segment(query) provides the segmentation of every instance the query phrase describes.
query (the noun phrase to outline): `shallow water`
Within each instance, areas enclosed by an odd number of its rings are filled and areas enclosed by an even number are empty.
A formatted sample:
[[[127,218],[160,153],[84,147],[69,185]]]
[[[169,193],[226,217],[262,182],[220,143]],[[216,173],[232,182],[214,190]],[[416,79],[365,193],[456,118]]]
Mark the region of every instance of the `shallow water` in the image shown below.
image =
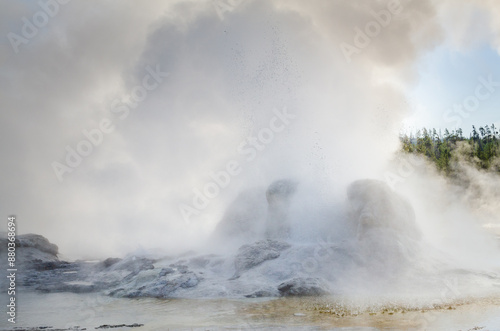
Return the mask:
[[[224,299],[167,299],[124,299],[112,298],[96,294],[83,294],[61,293],[46,294],[30,292],[25,292],[18,295],[18,313],[16,327],[28,327],[51,326],[57,328],[79,326],[91,330],[103,324],[114,325],[139,323],[145,325],[140,328],[117,328],[112,330],[191,330],[238,329],[252,330],[256,329],[311,330],[471,330],[500,330],[500,298],[483,298],[441,307],[437,309],[409,310],[402,306],[385,304],[364,306],[356,305],[339,298],[294,298],[234,300]],[[13,327],[4,317],[0,324],[3,329]]]

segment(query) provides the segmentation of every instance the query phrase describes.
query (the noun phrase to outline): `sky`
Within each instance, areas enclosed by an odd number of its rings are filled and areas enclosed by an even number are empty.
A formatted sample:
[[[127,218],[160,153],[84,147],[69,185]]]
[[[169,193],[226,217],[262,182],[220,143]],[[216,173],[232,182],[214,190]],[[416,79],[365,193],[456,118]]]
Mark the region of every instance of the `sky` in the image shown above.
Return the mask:
[[[482,126],[494,124],[498,126],[500,122],[500,112],[498,106],[500,102],[500,93],[496,93],[496,89],[484,100],[479,100],[477,105],[472,101],[466,101],[469,96],[474,97],[477,86],[482,84],[481,78],[487,81],[500,82],[496,77],[500,77],[499,55],[490,45],[485,44],[478,47],[462,52],[443,46],[439,47],[428,55],[419,63],[420,73],[420,80],[410,93],[410,97],[414,102],[413,114],[405,120],[403,125],[411,131],[422,127],[453,130],[461,127],[466,135],[470,134],[473,124],[478,128]],[[465,102],[470,102],[470,108],[465,107]],[[456,106],[462,107],[462,111],[458,110]]]
[[[500,46],[500,6],[493,0],[402,1],[252,0],[88,1],[66,0],[16,1],[0,0],[0,88],[1,175],[0,208],[2,216],[17,215],[19,233],[40,233],[56,244],[64,255],[70,258],[120,256],[129,252],[155,248],[181,250],[200,241],[212,231],[229,203],[245,188],[269,185],[273,180],[292,177],[317,183],[320,189],[341,192],[350,181],[360,178],[378,178],[397,147],[399,130],[424,127],[469,129],[473,125],[499,124],[500,78],[499,54]]]
[[[491,74],[491,81],[500,82],[499,54],[497,29],[491,19],[492,15],[498,13],[498,6],[494,2],[468,1],[447,1],[440,10],[445,37],[440,44],[421,58],[417,63],[419,78],[417,84],[410,89],[409,97],[412,101],[413,111],[411,116],[405,120],[403,125],[405,129],[412,131],[423,127],[450,130],[460,128],[468,135],[471,131],[473,124],[477,127],[494,124],[498,126],[500,122],[500,112],[498,106],[500,102],[500,94],[497,86],[488,97],[476,104],[471,100],[471,108],[467,109],[464,103],[468,97],[475,96],[475,90],[481,83],[480,78],[487,79]],[[457,110],[456,105],[463,107],[463,111]]]

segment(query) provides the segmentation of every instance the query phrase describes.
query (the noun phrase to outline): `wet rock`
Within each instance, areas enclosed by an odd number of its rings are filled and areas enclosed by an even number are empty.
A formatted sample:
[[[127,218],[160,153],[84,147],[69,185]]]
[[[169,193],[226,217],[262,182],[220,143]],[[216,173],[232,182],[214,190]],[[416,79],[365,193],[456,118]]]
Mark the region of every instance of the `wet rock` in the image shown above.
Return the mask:
[[[79,273],[79,265],[74,263],[60,262],[61,263],[56,265],[43,263],[36,267],[26,268],[20,276],[20,284],[24,286],[32,286],[36,287],[40,285],[49,285],[81,280],[84,276]]]
[[[167,297],[180,288],[191,288],[197,286],[200,280],[194,273],[190,272],[188,273],[182,274],[172,279],[167,280],[164,285],[161,292],[163,297]]]
[[[278,290],[282,296],[318,296],[328,294],[330,291],[328,286],[324,280],[317,278],[294,278],[279,285]]]
[[[111,265],[109,269],[113,271],[121,271],[125,270],[137,273],[144,270],[149,270],[154,269],[154,265],[152,264],[156,261],[150,259],[139,257],[134,256],[121,260]]]
[[[266,261],[275,259],[279,257],[281,252],[291,247],[291,245],[285,242],[267,239],[268,240],[262,240],[250,245],[244,245],[238,250],[238,254],[235,258],[235,273],[232,279],[237,278],[244,272],[261,264]]]
[[[106,269],[122,261],[122,259],[118,258],[107,258],[107,259],[98,263],[96,267],[99,269]]]
[[[137,271],[133,271],[122,279],[122,282],[127,283],[134,279],[141,271],[142,270],[135,270]]]
[[[271,297],[276,296],[271,293],[271,292],[263,290],[260,290],[248,295],[245,295],[246,298],[258,298],[267,297]]]
[[[64,261],[53,261],[45,262],[41,260],[36,260],[34,261],[33,261],[31,266],[37,271],[43,271],[59,269],[74,269],[75,265],[71,263]]]
[[[180,278],[177,282],[181,284],[179,286],[182,288],[189,288],[197,286],[199,282],[199,278],[193,273],[189,273],[180,277]]]
[[[175,272],[176,271],[172,268],[168,267],[169,268],[164,268],[160,271],[159,276],[162,277],[166,276],[167,275]]]
[[[70,291],[80,293],[89,291],[88,289],[78,288],[78,286],[68,285],[66,284],[77,281],[82,281],[87,275],[82,273],[80,263],[60,261],[57,256],[58,250],[57,246],[51,243],[41,235],[27,234],[16,237],[16,266],[24,271],[19,273],[17,282],[21,286],[28,286],[43,292],[57,292]],[[0,279],[0,285],[4,282]]]
[[[61,329],[57,328],[55,329],[51,326],[40,326],[38,327],[15,327],[11,329],[0,329],[3,331],[40,331],[44,330],[53,331],[84,331],[88,329],[86,328],[81,328],[78,326],[76,326],[68,328]]]
[[[122,286],[107,293],[112,296],[119,297],[137,298],[138,297],[147,297],[164,298],[175,297],[176,291],[183,289],[188,289],[196,287],[202,279],[201,276],[198,276],[194,273],[189,271],[182,273],[170,268],[164,268],[163,271],[156,275],[150,275],[152,278],[146,275],[139,280],[140,274],[131,279],[121,282]],[[167,273],[164,271],[170,271]]]
[[[69,283],[56,283],[54,284],[43,284],[35,288],[39,291],[46,293],[68,292],[75,293],[90,293],[98,291],[102,289],[94,284],[88,283],[89,284],[83,283],[77,283],[73,284]]]
[[[40,235],[34,234],[24,234],[26,235],[21,235],[16,238],[16,246],[22,248],[30,247],[38,250],[52,255],[57,256],[58,252],[58,247],[54,244],[50,243],[46,238]]]
[[[50,242],[43,236],[34,234],[25,234],[17,236],[15,241],[16,245],[16,261],[18,265],[23,267],[23,269],[32,268],[33,262],[55,262],[59,261],[57,256],[58,252],[58,247]],[[8,241],[6,237],[0,236],[0,252],[3,256],[7,251],[7,243]]]
[[[125,328],[123,327],[130,328],[140,327],[145,326],[142,324],[135,323],[133,324],[127,325],[127,324],[109,325],[105,324],[94,328],[97,329],[102,329],[119,328]]]

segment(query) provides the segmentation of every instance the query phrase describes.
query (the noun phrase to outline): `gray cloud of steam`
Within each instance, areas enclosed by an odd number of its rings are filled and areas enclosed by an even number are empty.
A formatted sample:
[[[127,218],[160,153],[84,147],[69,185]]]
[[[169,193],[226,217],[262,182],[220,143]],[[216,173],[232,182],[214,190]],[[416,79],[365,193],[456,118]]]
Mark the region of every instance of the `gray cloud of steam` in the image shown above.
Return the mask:
[[[344,42],[352,45],[356,26],[363,28],[374,19],[371,12],[387,9],[387,1],[242,1],[221,19],[211,1],[188,1],[106,2],[100,1],[70,2],[60,7],[58,12],[16,55],[6,37],[2,41],[0,55],[2,157],[0,164],[3,179],[0,202],[3,216],[18,215],[20,233],[40,233],[59,245],[61,252],[71,257],[120,255],[141,248],[183,249],[194,245],[212,230],[229,202],[244,188],[266,184],[275,179],[289,176],[313,182],[328,181],[334,190],[358,178],[379,176],[388,159],[397,148],[399,123],[409,111],[404,92],[418,77],[413,67],[419,56],[443,41],[444,31],[439,23],[438,6],[429,1],[401,1],[402,12],[347,64],[339,45]],[[223,169],[231,159],[240,163],[241,170],[200,215],[185,223],[179,211],[179,204],[191,204],[194,188],[202,189],[211,179],[209,174]],[[59,181],[52,167],[54,161],[64,164],[68,146],[74,149],[85,137],[82,131],[98,128],[103,118],[109,118],[114,128],[81,164]],[[297,117],[249,162],[236,148],[250,136],[269,126],[275,110],[285,109]],[[20,32],[23,26],[22,16],[29,18],[41,8],[26,3],[2,2],[0,11],[1,33]],[[148,73],[147,66],[169,73],[133,110],[129,96]],[[128,115],[118,109],[117,104],[131,108]]]

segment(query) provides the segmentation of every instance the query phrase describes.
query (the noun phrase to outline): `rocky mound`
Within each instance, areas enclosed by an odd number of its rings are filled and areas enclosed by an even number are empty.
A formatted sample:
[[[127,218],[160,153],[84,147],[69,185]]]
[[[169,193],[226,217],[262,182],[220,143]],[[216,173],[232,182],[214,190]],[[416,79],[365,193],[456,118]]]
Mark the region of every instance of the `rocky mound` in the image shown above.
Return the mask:
[[[197,298],[231,297],[235,298],[248,297],[311,296],[348,293],[357,293],[362,285],[368,290],[383,290],[385,286],[398,289],[398,282],[402,282],[400,289],[405,289],[426,278],[423,273],[428,272],[429,286],[433,286],[437,264],[428,264],[426,269],[419,269],[417,274],[411,268],[419,265],[419,248],[420,232],[416,224],[415,215],[409,203],[381,182],[368,180],[354,182],[348,189],[347,194],[351,207],[347,220],[355,225],[356,231],[353,235],[335,239],[328,239],[320,233],[315,241],[293,242],[288,238],[287,231],[281,231],[289,226],[287,212],[291,197],[295,192],[296,184],[290,181],[279,181],[272,184],[267,191],[260,190],[260,199],[255,192],[242,194],[229,209],[216,231],[218,236],[249,236],[237,247],[222,254],[197,254],[193,252],[176,257],[167,257],[155,260],[137,256],[129,256],[123,259],[111,258],[95,263],[82,261],[70,262],[60,261],[57,257],[58,249],[45,238],[37,235],[21,235],[16,242],[18,259],[27,266],[20,275],[19,285],[45,292],[99,292],[116,297]],[[475,283],[480,276],[482,281],[498,281],[497,277],[486,280],[481,276],[464,273],[464,279]],[[260,225],[272,231],[256,231]],[[252,209],[257,202],[266,204]],[[265,238],[270,233],[279,238]],[[2,245],[5,253],[6,242],[3,238]],[[248,216],[244,214],[253,210]]]

